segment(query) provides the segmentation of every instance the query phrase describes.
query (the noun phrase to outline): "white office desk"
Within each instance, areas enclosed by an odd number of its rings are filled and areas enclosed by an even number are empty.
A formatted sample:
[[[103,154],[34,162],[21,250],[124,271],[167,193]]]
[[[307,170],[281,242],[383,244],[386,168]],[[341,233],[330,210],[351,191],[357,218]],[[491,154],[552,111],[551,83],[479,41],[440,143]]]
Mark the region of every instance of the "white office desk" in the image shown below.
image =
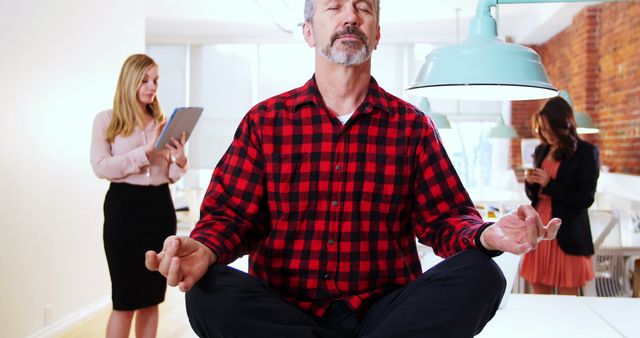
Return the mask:
[[[486,338],[535,338],[548,337],[569,338],[573,337],[582,338],[640,337],[640,298],[607,298],[543,295],[511,294],[505,308],[498,311],[495,316],[477,337]]]
[[[510,294],[503,308],[497,311],[495,316],[477,337],[482,338],[616,338],[622,337],[629,338],[640,338],[640,298],[577,297],[573,296]],[[247,272],[247,255],[233,262],[230,266]],[[426,263],[437,263],[438,258],[431,251],[432,260]]]
[[[622,337],[640,337],[640,298],[619,298],[597,297],[583,297],[579,299],[587,306],[599,315],[605,321],[617,330]]]

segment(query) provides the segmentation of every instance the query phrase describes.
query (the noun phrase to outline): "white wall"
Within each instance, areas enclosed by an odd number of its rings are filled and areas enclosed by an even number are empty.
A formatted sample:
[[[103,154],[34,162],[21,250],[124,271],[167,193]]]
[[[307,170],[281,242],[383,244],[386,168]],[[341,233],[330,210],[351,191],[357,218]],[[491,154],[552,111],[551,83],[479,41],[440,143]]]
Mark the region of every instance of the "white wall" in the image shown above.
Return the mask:
[[[31,0],[14,1],[0,0],[0,159],[0,289],[3,295],[0,304],[0,337],[24,337],[45,330],[44,307],[51,305],[50,323],[56,324],[105,299],[110,293],[110,284],[102,244],[102,204],[107,184],[94,176],[89,163],[89,149],[93,117],[101,110],[110,107],[120,66],[128,54],[144,51],[144,4],[142,0],[63,0],[59,1]]]

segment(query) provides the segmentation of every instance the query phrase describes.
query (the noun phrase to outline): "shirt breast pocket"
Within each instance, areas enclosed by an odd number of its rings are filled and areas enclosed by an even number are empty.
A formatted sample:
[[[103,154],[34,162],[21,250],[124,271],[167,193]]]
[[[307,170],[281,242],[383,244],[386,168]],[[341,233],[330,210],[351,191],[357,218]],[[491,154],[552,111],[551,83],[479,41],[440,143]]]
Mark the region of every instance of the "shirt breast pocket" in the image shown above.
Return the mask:
[[[367,160],[364,166],[364,179],[362,192],[365,199],[377,208],[379,212],[386,213],[395,213],[405,204],[409,194],[411,186],[412,168],[411,158],[405,155],[389,154],[368,154],[366,158]]]
[[[272,154],[265,157],[265,162],[267,194],[267,199],[271,210],[275,210],[281,213],[287,214],[300,212],[308,206],[311,184],[311,157],[309,153],[294,153],[292,154]]]

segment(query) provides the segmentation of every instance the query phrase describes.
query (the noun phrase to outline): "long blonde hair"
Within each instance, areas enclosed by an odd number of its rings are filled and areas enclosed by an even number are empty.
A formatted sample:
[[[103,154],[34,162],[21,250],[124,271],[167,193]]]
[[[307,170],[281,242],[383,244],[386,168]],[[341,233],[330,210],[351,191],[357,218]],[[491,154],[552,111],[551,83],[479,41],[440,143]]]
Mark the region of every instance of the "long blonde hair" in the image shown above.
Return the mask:
[[[113,104],[113,115],[106,132],[106,142],[113,142],[116,136],[120,135],[125,136],[129,135],[134,131],[137,126],[143,129],[144,114],[149,113],[157,123],[163,122],[165,118],[156,95],[151,103],[146,105],[146,111],[142,110],[137,94],[144,77],[149,69],[157,65],[153,59],[146,55],[142,54],[135,54],[128,57],[123,64],[119,77]]]

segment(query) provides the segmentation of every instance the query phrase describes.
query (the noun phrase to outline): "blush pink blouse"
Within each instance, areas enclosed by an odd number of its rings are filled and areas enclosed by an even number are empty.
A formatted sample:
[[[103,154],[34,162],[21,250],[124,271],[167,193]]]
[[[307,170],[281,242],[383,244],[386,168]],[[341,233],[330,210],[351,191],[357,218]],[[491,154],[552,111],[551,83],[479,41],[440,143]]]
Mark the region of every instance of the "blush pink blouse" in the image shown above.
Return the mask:
[[[156,186],[177,181],[188,170],[188,164],[182,169],[173,161],[166,150],[152,151],[148,158],[145,149],[146,145],[153,140],[158,125],[154,120],[143,130],[137,127],[131,135],[125,137],[118,135],[112,143],[107,142],[105,137],[108,126],[113,114],[112,110],[106,110],[99,113],[94,120],[90,155],[92,167],[96,175],[100,178],[104,178],[112,182],[125,183],[136,185]]]

